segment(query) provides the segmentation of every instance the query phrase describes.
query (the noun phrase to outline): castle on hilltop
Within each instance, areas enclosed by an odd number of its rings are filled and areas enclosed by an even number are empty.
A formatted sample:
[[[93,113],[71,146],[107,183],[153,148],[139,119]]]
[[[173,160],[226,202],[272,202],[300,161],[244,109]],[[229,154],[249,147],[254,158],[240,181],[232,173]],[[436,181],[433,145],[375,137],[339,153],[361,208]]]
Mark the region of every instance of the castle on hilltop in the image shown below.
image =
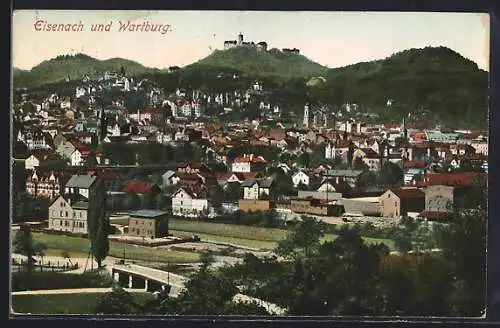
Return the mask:
[[[262,41],[257,43],[251,42],[246,42],[245,43],[242,32],[238,34],[238,39],[236,40],[228,40],[224,41],[224,50],[225,50],[237,47],[244,47],[255,48],[259,51],[266,52],[268,46],[266,42]],[[299,49],[295,48],[291,49],[287,48],[283,48],[282,51],[288,53],[293,53],[298,54],[300,53]]]

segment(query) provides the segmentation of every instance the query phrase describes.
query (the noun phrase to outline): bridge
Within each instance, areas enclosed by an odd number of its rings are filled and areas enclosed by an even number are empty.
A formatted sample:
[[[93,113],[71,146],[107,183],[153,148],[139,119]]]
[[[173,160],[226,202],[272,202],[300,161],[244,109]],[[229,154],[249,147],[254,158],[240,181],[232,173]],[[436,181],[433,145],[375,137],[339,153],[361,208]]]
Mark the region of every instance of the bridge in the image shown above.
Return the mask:
[[[170,285],[169,297],[178,297],[185,288],[185,284],[189,279],[183,276],[169,272],[142,266],[131,264],[117,264],[111,267],[111,272],[112,276],[123,288],[136,289],[142,289],[147,292],[155,292],[164,290]],[[270,314],[279,315],[285,315],[287,310],[277,305],[239,293],[233,297],[233,302],[255,302],[266,309]]]
[[[169,296],[177,297],[184,288],[184,285],[188,278],[170,272],[132,264],[116,264],[111,269],[111,273],[114,280],[118,282],[120,286],[132,289],[143,289],[147,292],[153,292],[165,290],[166,286],[170,286]]]

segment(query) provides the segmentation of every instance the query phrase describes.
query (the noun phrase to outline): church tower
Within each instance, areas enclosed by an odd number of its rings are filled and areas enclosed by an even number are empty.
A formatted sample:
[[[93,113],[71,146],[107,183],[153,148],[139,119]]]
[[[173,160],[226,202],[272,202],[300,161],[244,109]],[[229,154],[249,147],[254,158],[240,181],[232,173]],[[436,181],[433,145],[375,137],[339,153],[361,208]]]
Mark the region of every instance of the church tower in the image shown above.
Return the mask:
[[[304,112],[303,125],[307,128],[309,128],[310,115],[309,106],[307,103],[304,107]]]

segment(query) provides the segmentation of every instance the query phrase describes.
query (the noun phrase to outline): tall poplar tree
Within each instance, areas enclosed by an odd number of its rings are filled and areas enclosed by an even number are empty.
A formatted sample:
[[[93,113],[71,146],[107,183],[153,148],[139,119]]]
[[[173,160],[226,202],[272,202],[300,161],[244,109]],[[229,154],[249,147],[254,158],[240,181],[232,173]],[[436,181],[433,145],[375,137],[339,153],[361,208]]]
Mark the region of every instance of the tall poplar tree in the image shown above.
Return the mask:
[[[95,196],[90,199],[89,203],[88,227],[88,234],[91,248],[91,252],[97,263],[99,268],[102,266],[102,261],[107,257],[109,250],[109,242],[108,238],[110,227],[109,217],[106,208],[106,195],[103,181],[96,180],[97,185],[95,191]]]

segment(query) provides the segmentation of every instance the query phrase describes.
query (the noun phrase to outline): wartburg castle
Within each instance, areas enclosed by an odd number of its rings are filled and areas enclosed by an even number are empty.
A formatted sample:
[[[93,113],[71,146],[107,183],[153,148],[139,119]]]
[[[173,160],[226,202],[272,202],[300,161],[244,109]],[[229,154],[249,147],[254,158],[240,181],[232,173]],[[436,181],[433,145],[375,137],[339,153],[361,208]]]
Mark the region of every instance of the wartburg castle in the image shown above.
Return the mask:
[[[238,35],[238,39],[236,40],[228,40],[224,41],[224,50],[225,50],[237,47],[250,47],[255,48],[259,51],[266,52],[268,47],[267,42],[263,41],[257,43],[251,42],[244,42],[244,39],[243,34],[239,33]],[[281,49],[283,52],[288,53],[300,54],[300,53],[299,49],[295,48],[289,49],[291,48],[285,48]]]

